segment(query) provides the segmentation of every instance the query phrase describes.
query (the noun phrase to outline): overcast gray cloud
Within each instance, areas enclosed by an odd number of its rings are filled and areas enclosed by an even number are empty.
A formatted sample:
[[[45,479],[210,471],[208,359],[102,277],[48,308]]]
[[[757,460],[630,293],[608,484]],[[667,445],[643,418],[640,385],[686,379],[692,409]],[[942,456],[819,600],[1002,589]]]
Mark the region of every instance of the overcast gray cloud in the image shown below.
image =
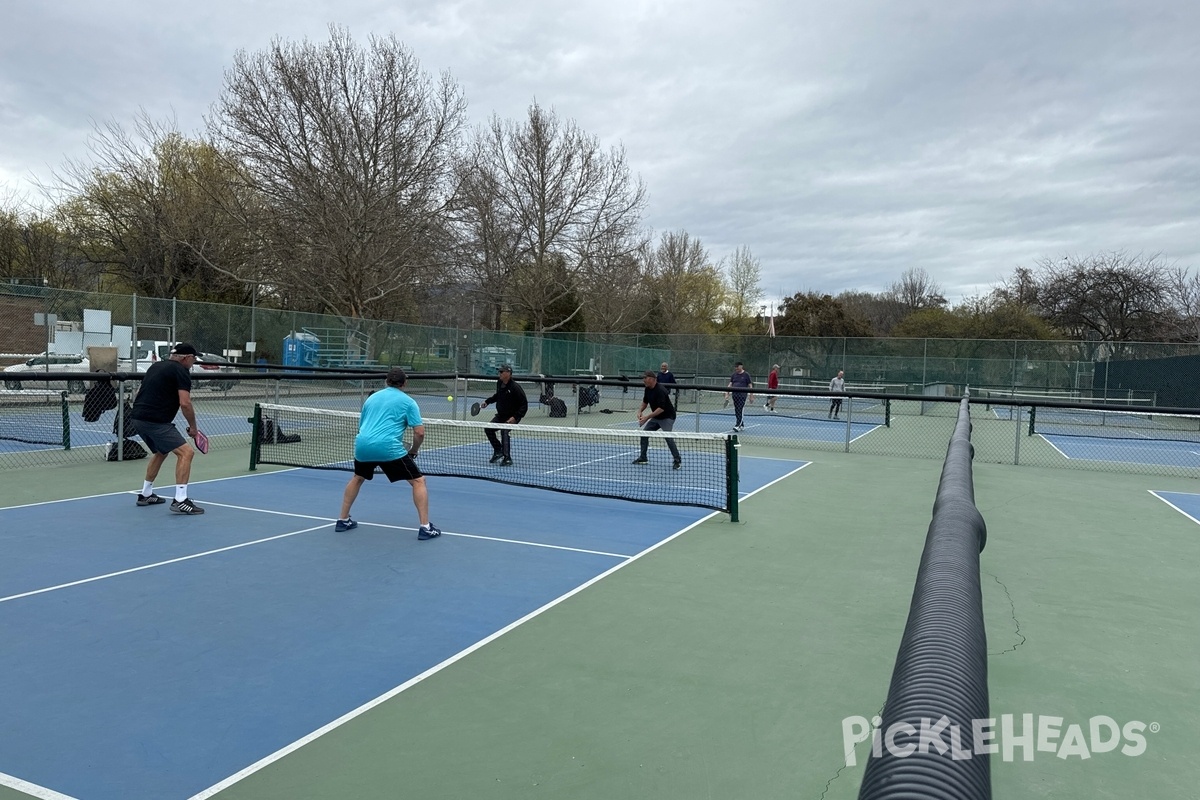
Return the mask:
[[[646,223],[658,231],[684,229],[704,242],[715,259],[747,244],[763,264],[763,287],[771,299],[799,291],[882,290],[909,267],[924,267],[956,302],[1039,258],[1122,249],[1200,268],[1200,148],[1197,131],[1200,5],[1193,2],[1013,2],[997,4],[860,0],[838,3],[585,0],[571,4],[537,0],[375,3],[359,1],[181,2],[8,2],[0,33],[0,186],[26,195],[67,158],[84,158],[93,122],[129,123],[140,108],[159,120],[173,115],[184,132],[198,133],[237,49],[260,50],[275,37],[325,39],[329,23],[346,26],[360,42],[373,33],[397,35],[431,72],[449,71],[462,86],[477,124],[494,114],[519,120],[535,98],[611,145],[621,144],[650,191]]]

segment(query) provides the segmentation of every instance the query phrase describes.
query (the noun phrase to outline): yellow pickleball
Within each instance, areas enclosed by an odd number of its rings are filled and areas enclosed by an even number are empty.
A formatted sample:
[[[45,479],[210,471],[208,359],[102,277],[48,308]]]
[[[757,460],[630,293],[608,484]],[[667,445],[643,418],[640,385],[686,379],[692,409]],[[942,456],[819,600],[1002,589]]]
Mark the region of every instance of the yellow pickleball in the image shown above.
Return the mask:
[[[454,398],[453,396],[447,396],[447,401],[452,402],[453,402]]]

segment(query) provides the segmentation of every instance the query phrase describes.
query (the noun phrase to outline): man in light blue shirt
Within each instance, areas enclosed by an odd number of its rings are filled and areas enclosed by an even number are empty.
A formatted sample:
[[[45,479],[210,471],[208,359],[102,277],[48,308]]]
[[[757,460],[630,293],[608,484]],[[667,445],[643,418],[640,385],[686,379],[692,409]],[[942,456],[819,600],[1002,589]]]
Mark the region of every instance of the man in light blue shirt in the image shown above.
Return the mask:
[[[342,533],[358,526],[350,516],[350,510],[364,482],[372,479],[378,467],[392,483],[402,479],[407,480],[412,488],[413,502],[419,517],[418,539],[427,540],[440,535],[441,531],[429,521],[428,493],[424,477],[414,460],[424,439],[424,429],[418,405],[402,390],[407,381],[407,375],[401,367],[391,367],[386,380],[386,388],[373,394],[365,401],[360,415],[359,430],[355,440],[354,473],[345,488],[340,516],[335,525],[335,530]],[[411,451],[404,444],[405,432],[411,428],[413,432]]]

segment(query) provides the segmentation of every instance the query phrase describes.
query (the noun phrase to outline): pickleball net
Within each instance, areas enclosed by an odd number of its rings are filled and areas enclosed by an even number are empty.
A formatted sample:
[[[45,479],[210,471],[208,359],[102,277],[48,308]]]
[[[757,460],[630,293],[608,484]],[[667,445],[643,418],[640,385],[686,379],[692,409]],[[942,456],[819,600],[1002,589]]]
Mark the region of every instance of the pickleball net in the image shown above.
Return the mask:
[[[28,444],[45,444],[70,449],[71,422],[67,392],[57,391],[19,390],[15,391],[0,391],[0,439]]]
[[[1044,406],[1034,406],[1029,409],[1029,434],[1094,437],[1094,438],[1172,441],[1200,444],[1200,417],[1194,414],[1170,412],[1159,409],[1147,409],[1143,411],[1134,411],[1093,408],[1072,408]]]
[[[415,461],[425,475],[478,479],[580,495],[614,498],[646,503],[693,506],[727,512],[737,520],[737,436],[729,433],[698,433],[510,425],[488,422],[424,418],[425,438]],[[256,404],[250,468],[265,464],[352,472],[359,413],[273,404]],[[492,461],[494,452],[486,430],[509,431],[512,465]],[[681,466],[676,470],[666,440],[673,439],[681,455]],[[648,438],[647,464],[637,464],[642,437]],[[411,431],[405,444],[411,446]]]

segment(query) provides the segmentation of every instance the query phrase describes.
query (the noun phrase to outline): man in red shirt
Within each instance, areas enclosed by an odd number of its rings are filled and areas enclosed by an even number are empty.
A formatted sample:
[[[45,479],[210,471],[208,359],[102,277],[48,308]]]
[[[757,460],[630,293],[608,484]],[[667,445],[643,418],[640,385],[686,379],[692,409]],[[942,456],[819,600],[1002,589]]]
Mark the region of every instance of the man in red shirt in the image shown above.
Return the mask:
[[[768,376],[767,383],[768,390],[778,389],[779,383],[778,372],[781,365],[774,364]],[[775,406],[777,399],[777,395],[770,394],[764,408],[771,413],[775,412]]]

